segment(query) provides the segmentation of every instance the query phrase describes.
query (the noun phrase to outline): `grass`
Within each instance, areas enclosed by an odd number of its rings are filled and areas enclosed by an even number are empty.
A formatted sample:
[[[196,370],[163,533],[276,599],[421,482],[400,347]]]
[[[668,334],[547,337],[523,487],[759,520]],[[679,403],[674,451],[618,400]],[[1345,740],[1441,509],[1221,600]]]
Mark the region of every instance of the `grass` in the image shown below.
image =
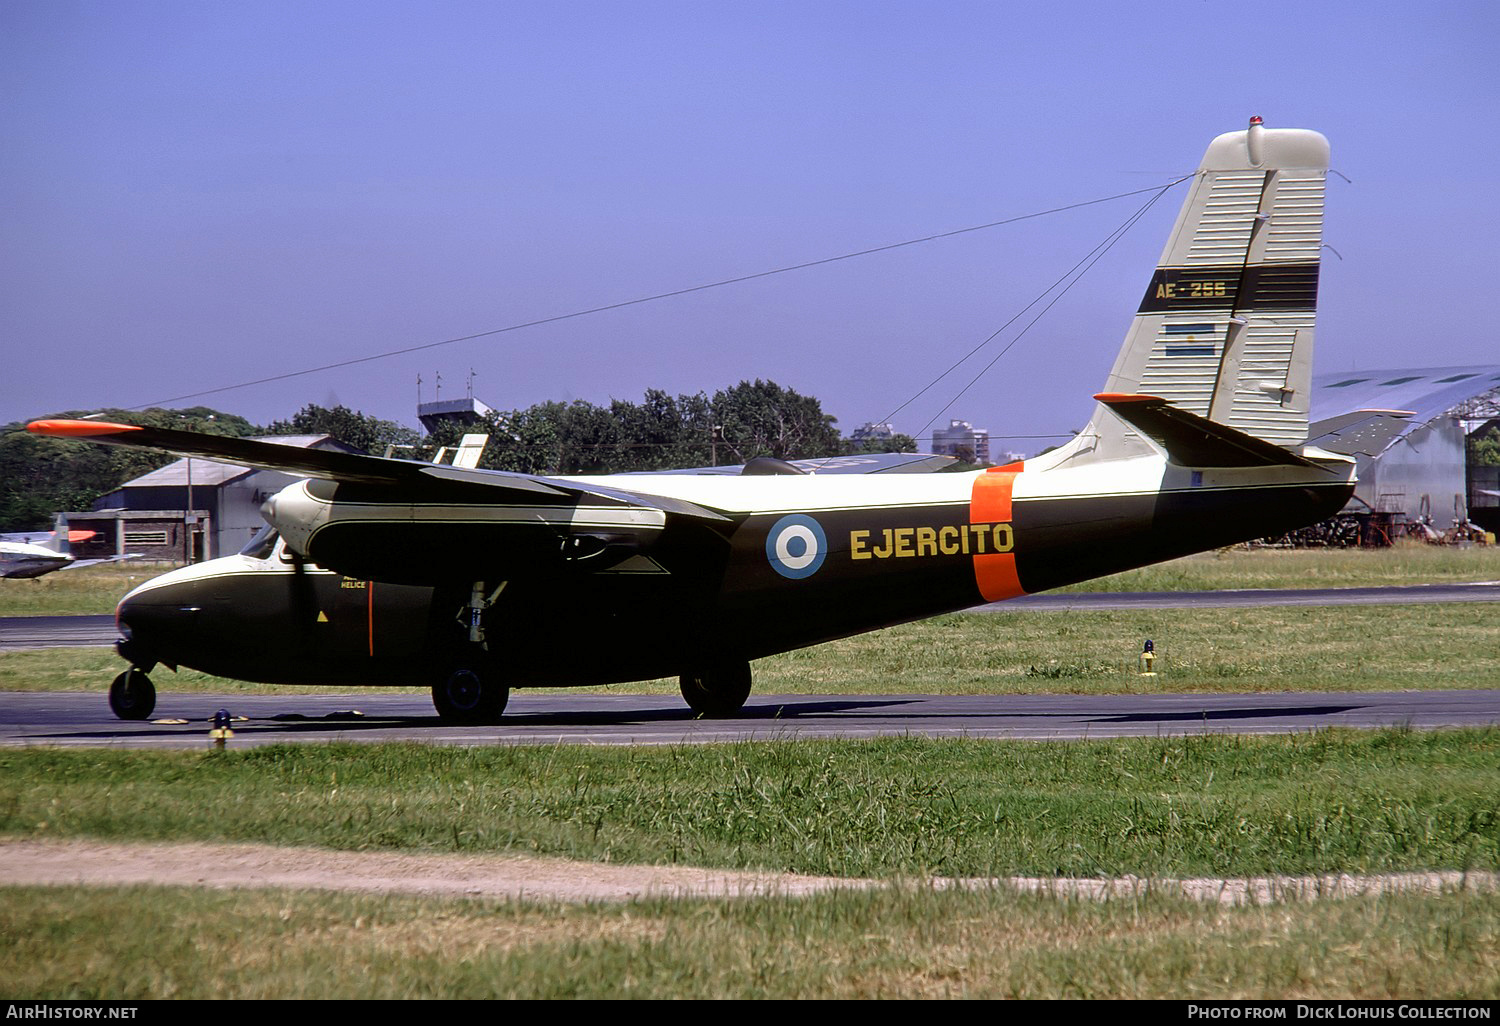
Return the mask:
[[[1494,688],[1500,680],[1500,617],[1492,604],[1441,605],[986,613],[944,616],[760,660],[754,664],[756,694],[912,693],[979,694],[1309,691],[1360,691]],[[0,691],[103,691],[124,665],[108,648],[0,652]],[[152,675],[161,692],[285,693],[286,689],[235,683],[196,672],[159,669]],[[1156,678],[1139,676],[1136,658],[1146,637],[1157,643]],[[621,684],[607,690],[677,695],[676,681]]]
[[[0,652],[0,693],[11,691],[96,691],[106,693],[111,680],[127,666],[109,647],[60,647]],[[163,690],[192,692],[221,691],[232,693],[267,692],[274,690],[213,677],[196,671],[184,670],[176,674],[164,669],[156,671],[156,681]]]
[[[945,616],[761,660],[754,665],[757,692],[861,692],[969,694],[1424,690],[1495,687],[1500,680],[1500,620],[1493,607],[1477,603],[1422,606],[1203,609],[971,614]],[[1138,656],[1147,638],[1155,641],[1157,678],[1138,674]]]
[[[597,861],[766,869],[841,876],[1139,875],[1156,876],[1500,868],[1500,729],[1442,732],[1334,731],[1292,736],[1137,739],[1070,744],[889,739],[864,742],[750,743],[662,748],[518,747],[466,748],[395,745],[280,746],[218,753],[6,749],[0,756],[0,835],[165,841],[208,840],[363,850],[535,853]]]
[[[615,906],[575,906],[264,891],[231,893],[150,888],[11,889],[0,889],[0,989],[8,994],[61,999],[242,998],[1154,998],[1493,999],[1500,995],[1500,898],[1494,895],[1398,896],[1228,909],[1154,895],[1097,902],[1018,895],[1005,890],[941,892],[918,888],[869,893],[833,893],[804,899],[646,900]]]
[[[127,562],[54,572],[37,579],[0,579],[0,616],[112,614],[119,600],[131,589],[171,568],[158,565]]]
[[[1079,592],[1224,590],[1229,589],[1364,587],[1491,581],[1500,580],[1500,546],[1450,547],[1408,542],[1385,549],[1343,549],[1297,550],[1255,549],[1239,546],[1203,553],[1059,589]]]

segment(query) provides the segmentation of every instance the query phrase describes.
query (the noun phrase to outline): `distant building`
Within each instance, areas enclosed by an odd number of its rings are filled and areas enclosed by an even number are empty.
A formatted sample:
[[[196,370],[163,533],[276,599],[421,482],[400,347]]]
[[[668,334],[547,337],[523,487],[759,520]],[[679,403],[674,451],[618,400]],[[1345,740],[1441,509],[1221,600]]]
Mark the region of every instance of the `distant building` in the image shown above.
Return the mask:
[[[870,441],[888,441],[892,439],[895,433],[894,426],[889,423],[879,423],[867,422],[854,430],[850,436],[853,441],[859,443]]]
[[[470,396],[465,398],[422,403],[418,407],[418,418],[428,433],[434,433],[441,425],[455,424],[463,428],[469,427],[483,420],[495,411],[477,399]]]
[[[968,422],[954,419],[950,421],[949,427],[934,430],[932,438],[932,453],[967,458],[969,462],[984,464],[990,462],[989,436],[987,429],[976,429]]]

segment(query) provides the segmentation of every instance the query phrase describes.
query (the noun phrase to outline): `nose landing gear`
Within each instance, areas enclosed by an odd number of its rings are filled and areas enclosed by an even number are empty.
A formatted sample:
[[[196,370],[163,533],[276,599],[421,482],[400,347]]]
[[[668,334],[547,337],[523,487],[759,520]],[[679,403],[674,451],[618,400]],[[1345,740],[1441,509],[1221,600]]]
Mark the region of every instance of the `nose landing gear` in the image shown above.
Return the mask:
[[[116,676],[109,689],[109,702],[111,709],[120,720],[138,721],[147,719],[153,711],[156,703],[156,689],[144,670],[132,667]]]

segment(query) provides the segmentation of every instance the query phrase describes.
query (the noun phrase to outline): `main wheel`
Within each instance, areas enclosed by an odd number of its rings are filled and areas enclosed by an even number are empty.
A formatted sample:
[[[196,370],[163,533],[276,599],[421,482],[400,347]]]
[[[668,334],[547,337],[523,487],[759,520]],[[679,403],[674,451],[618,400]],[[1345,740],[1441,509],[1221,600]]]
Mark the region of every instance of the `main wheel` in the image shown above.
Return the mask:
[[[133,667],[117,675],[112,683],[109,692],[109,705],[118,718],[129,721],[146,720],[153,712],[156,701],[156,691],[147,674]]]
[[[739,712],[748,698],[752,687],[752,677],[748,661],[732,661],[694,671],[679,678],[682,697],[694,711],[705,717],[729,717]]]
[[[433,703],[440,717],[446,721],[462,724],[490,724],[498,722],[508,701],[508,688],[494,680],[491,675],[470,665],[461,665],[454,668],[432,687]]]

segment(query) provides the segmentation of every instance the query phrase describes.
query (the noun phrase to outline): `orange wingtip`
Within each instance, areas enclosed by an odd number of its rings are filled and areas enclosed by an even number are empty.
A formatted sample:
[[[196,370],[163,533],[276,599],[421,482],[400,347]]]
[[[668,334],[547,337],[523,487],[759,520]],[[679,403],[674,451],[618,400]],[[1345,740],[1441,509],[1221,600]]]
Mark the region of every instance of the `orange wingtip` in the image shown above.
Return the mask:
[[[1160,397],[1143,394],[1119,393],[1098,393],[1092,397],[1098,401],[1105,403],[1113,403],[1140,402],[1153,401],[1158,402],[1163,401]]]
[[[139,426],[117,424],[103,421],[73,420],[41,420],[28,423],[27,430],[32,433],[57,437],[84,437],[142,430]]]

